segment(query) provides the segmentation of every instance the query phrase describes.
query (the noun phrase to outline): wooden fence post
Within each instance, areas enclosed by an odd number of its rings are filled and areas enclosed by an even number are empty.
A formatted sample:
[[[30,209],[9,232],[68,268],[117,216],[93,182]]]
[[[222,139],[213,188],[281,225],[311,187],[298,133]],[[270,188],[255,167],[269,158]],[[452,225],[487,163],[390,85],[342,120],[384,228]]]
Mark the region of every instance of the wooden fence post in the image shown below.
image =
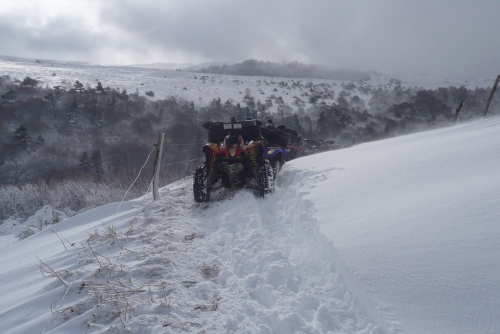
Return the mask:
[[[496,89],[500,80],[500,75],[498,75],[492,89],[484,111],[483,113],[483,117],[485,117],[487,115],[489,108],[490,104]]]
[[[153,190],[153,197],[155,201],[160,199],[159,190],[159,179],[160,165],[163,146],[164,140],[164,133],[160,133],[159,135],[157,147],[155,160],[154,167]]]
[[[461,112],[466,100],[467,100],[468,96],[465,96],[460,103],[457,109],[456,110],[454,124],[456,124],[459,118]]]

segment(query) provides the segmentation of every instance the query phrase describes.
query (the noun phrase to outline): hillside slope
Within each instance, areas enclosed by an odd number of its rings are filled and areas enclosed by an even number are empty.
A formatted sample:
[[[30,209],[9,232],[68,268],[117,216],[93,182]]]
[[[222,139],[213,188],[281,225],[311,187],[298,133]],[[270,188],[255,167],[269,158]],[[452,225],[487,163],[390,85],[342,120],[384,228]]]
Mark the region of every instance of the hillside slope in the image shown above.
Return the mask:
[[[310,203],[302,201],[299,179],[312,176],[315,172],[304,175],[284,174],[279,191],[265,199],[256,198],[252,191],[223,192],[210,204],[200,205],[193,202],[190,178],[162,188],[162,201],[129,202],[115,215],[117,204],[108,205],[73,217],[4,249],[0,261],[0,321],[8,333],[74,333],[104,333],[110,331],[141,333],[311,333],[341,332],[346,333],[383,333],[389,331],[376,307],[368,300],[338,256],[334,247],[317,230]],[[53,278],[42,277],[39,267],[40,263],[45,275]],[[58,233],[62,240],[50,230]]]
[[[500,269],[497,263],[500,256],[500,175],[499,171],[500,159],[500,119],[496,118],[468,124],[360,145],[349,149],[297,161],[290,169],[309,171],[327,165],[338,169],[328,173],[319,185],[304,187],[301,191],[310,193],[303,197],[313,203],[320,230],[337,248],[341,257],[355,274],[396,332],[413,333],[500,333],[499,311],[500,283]]]
[[[67,219],[50,230],[43,231],[3,249],[0,258],[0,322],[5,333],[89,333],[120,332],[169,333],[499,333],[498,305],[500,270],[494,263],[500,254],[498,198],[500,190],[499,162],[500,119],[491,119],[454,127],[390,139],[299,159],[287,164],[278,179],[276,193],[261,200],[249,190],[220,192],[210,204],[194,204],[189,177],[163,188],[161,201],[152,202],[149,196],[122,204],[110,204]],[[41,274],[37,257],[50,267],[41,264],[46,277]]]

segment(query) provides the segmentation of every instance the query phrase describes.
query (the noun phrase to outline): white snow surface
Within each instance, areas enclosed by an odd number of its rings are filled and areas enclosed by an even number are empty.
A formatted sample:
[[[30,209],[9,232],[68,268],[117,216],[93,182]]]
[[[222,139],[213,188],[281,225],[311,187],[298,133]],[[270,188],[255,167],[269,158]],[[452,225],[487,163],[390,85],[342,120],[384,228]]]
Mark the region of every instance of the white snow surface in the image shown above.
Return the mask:
[[[110,204],[76,215],[3,249],[0,256],[0,321],[3,333],[408,333],[500,333],[500,268],[498,264],[500,253],[500,173],[500,117],[472,123],[369,143],[298,159],[285,165],[278,178],[276,192],[261,200],[249,190],[221,191],[207,204],[196,204],[193,200],[190,177],[160,189],[162,200],[154,202],[149,196],[121,204]],[[41,276],[39,259],[57,273],[59,278]],[[51,276],[48,267],[42,264],[45,274]]]
[[[291,165],[289,170],[311,171],[326,165],[336,167],[319,178],[320,186],[310,181],[308,186],[301,189],[305,194],[303,199],[312,203],[320,231],[335,245],[341,257],[374,302],[394,333],[500,333],[500,267],[498,263],[500,256],[500,148],[496,143],[500,138],[500,118],[488,120],[361,145],[349,149],[300,160]]]

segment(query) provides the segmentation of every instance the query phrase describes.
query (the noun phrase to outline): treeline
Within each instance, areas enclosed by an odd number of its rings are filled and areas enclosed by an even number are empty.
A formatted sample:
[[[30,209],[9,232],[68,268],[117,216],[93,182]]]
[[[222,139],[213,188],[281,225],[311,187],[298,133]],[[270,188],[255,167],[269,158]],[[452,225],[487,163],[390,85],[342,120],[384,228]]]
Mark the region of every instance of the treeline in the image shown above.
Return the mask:
[[[334,70],[312,64],[305,64],[298,62],[283,63],[281,64],[250,59],[233,65],[211,66],[195,71],[202,73],[250,76],[260,76],[290,78],[307,78],[330,79],[352,81],[365,81],[370,80],[369,75],[362,71],[348,70]]]
[[[8,77],[0,77],[0,183],[3,187],[2,197],[7,198],[5,190],[8,186],[20,187],[27,184],[37,185],[41,182],[49,186],[39,191],[40,195],[48,193],[47,189],[62,189],[64,181],[80,182],[95,185],[86,187],[88,195],[83,190],[74,195],[68,194],[68,198],[74,197],[75,204],[70,209],[76,211],[85,207],[90,200],[81,200],[82,196],[91,196],[114,189],[122,195],[135,178],[146,161],[160,132],[166,133],[166,141],[163,158],[162,180],[165,185],[191,173],[197,161],[178,163],[199,157],[202,143],[198,117],[193,103],[175,98],[151,101],[135,92],[105,87],[99,82],[93,88],[78,81],[51,88],[41,87],[37,81],[28,77],[19,82]],[[148,187],[152,172],[152,157],[131,191],[131,196],[142,194]],[[1,211],[0,218],[4,218],[9,213]],[[111,200],[117,200],[118,196],[105,196]]]
[[[135,92],[105,87],[98,81],[94,87],[77,82],[42,88],[37,81],[28,77],[21,81],[5,77],[0,77],[0,207],[0,220],[14,214],[10,198],[18,198],[17,207],[36,207],[39,203],[65,205],[73,211],[119,199],[138,174],[150,154],[149,160],[131,192],[131,198],[144,193],[151,181],[153,148],[159,132],[164,132],[166,137],[162,163],[161,180],[164,185],[189,175],[202,160],[201,149],[206,139],[206,131],[201,126],[205,120],[229,120],[233,115],[238,119],[255,118],[265,121],[271,117],[275,124],[283,124],[300,132],[304,138],[332,139],[344,146],[452,124],[454,111],[465,95],[470,96],[461,117],[466,120],[480,118],[490,88],[465,89],[453,87],[425,90],[417,87],[405,88],[396,79],[387,85],[374,87],[363,83],[345,82],[339,85],[325,82],[315,84],[307,80],[291,80],[280,82],[280,89],[300,88],[300,95],[294,96],[292,105],[287,104],[278,93],[259,99],[247,88],[241,103],[215,98],[205,106],[196,106],[193,102],[173,97],[153,101]],[[491,115],[498,113],[499,105],[497,97],[491,104]],[[25,194],[19,193],[23,188],[38,195]],[[51,190],[65,195],[50,197]],[[72,193],[75,184],[83,185]],[[365,100],[359,96],[372,96]],[[92,198],[100,198],[97,204]],[[22,204],[23,199],[31,203]]]
[[[299,122],[307,127],[302,128],[306,136],[334,139],[342,145],[364,142],[396,136],[444,126],[452,124],[455,118],[455,110],[465,96],[469,97],[461,116],[461,120],[473,120],[481,117],[485,102],[491,89],[478,87],[474,89],[467,89],[463,87],[443,87],[433,90],[428,90],[417,87],[404,87],[399,80],[391,79],[388,84],[375,86],[364,83],[357,84],[352,82],[338,85],[334,83],[322,83],[314,84],[310,82],[303,84],[298,80],[287,85],[304,87],[300,96],[294,96],[293,104],[299,111]],[[500,105],[500,99],[496,98],[492,104],[492,115],[498,114]],[[313,104],[305,113],[306,101]],[[366,101],[359,96],[371,96]],[[273,101],[281,102],[277,96]],[[339,92],[335,95],[334,88]]]
[[[5,184],[21,184],[27,182],[33,182],[41,178],[48,180],[65,178],[69,175],[93,174],[99,179],[121,178],[135,176],[151,149],[158,132],[167,133],[168,144],[184,144],[196,136],[198,125],[193,103],[172,99],[152,102],[141,96],[137,92],[129,94],[125,91],[103,86],[99,81],[95,87],[85,86],[78,81],[73,84],[51,88],[37,87],[37,84],[25,85],[24,81],[18,84],[4,77],[0,82],[2,100],[0,106],[1,117],[0,122],[0,183]],[[176,155],[185,154],[187,159],[195,157],[187,148],[175,148]],[[166,153],[165,160],[173,159],[173,155]]]

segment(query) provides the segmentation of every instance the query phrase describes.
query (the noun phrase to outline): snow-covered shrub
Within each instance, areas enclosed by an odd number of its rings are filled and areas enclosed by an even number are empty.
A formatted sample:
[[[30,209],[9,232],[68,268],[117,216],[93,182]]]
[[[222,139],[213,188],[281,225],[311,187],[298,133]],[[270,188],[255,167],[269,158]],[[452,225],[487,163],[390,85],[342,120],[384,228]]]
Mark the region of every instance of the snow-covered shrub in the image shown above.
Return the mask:
[[[32,215],[43,206],[46,205],[63,210],[70,215],[82,210],[92,208],[116,201],[120,201],[125,191],[124,187],[95,182],[90,180],[73,180],[69,179],[48,184],[44,182],[39,182],[35,184],[27,184],[18,187],[14,186],[0,186],[0,219],[4,220],[10,217],[17,217],[26,218]]]
[[[68,217],[65,212],[55,209],[48,205],[44,205],[43,207],[36,211],[34,215],[25,220],[21,219],[14,220],[9,218],[0,226],[0,235],[14,235],[21,239],[27,238],[34,234],[47,228],[51,225],[57,224]]]

